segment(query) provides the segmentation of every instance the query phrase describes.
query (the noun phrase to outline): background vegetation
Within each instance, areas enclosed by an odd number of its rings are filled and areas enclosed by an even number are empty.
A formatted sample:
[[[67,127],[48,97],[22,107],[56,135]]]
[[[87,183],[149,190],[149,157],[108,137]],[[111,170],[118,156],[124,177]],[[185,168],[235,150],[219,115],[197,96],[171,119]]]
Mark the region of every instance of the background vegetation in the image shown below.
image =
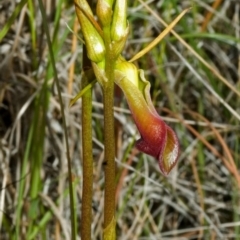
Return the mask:
[[[153,50],[135,63],[144,70],[152,85],[151,91],[155,106],[166,121],[177,132],[181,145],[181,152],[178,164],[168,178],[161,176],[156,160],[144,154],[138,153],[134,147],[134,142],[139,136],[121,92],[116,88],[115,108],[116,128],[116,150],[118,173],[116,198],[117,202],[117,235],[119,239],[240,239],[240,175],[239,171],[240,147],[240,60],[239,56],[240,42],[240,2],[225,0],[206,1],[188,0],[180,1],[174,0],[146,1],[147,7],[140,0],[129,1],[128,18],[131,29],[128,41],[123,54],[128,60],[156,37],[164,29],[163,20],[169,24],[184,8],[193,7],[174,29],[175,33],[170,34]],[[70,99],[78,93],[81,81],[80,75],[81,69],[82,47],[74,32],[80,31],[74,10],[73,2],[65,0],[44,0],[47,25],[51,35],[52,47],[56,61],[56,66],[64,104],[73,174],[71,179],[68,179],[65,141],[63,131],[63,117],[60,111],[60,106],[42,18],[38,1],[24,0],[19,1],[1,0],[0,7],[0,239],[70,239],[71,231],[68,182],[73,181],[75,198],[76,226],[80,225],[81,187],[81,124],[80,119],[81,99],[72,108],[68,107]],[[95,85],[93,107],[94,179],[93,220],[92,229],[93,239],[101,239],[103,216],[103,164],[102,97],[99,85]],[[79,237],[79,226],[76,233]]]

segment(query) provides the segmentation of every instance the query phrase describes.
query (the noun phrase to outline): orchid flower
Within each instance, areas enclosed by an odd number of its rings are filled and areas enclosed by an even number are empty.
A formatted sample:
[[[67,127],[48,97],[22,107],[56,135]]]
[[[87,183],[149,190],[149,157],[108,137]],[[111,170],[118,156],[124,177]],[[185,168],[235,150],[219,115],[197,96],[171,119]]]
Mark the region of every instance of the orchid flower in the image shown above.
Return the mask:
[[[169,173],[176,164],[179,153],[179,143],[176,135],[172,129],[161,119],[154,107],[150,95],[150,83],[145,79],[143,70],[138,70],[134,64],[122,60],[116,65],[115,76],[115,82],[122,90],[126,98],[133,117],[141,137],[136,143],[137,149],[158,159],[160,169],[165,176],[169,174]]]
[[[128,35],[129,27],[126,18],[127,1],[116,0],[114,6],[112,0],[99,0],[97,6],[97,14],[101,25],[94,20],[93,13],[85,0],[75,0],[77,15],[81,24],[89,59],[92,61],[92,67],[97,80],[102,86],[107,85],[109,80],[106,74],[105,64],[106,58],[106,49],[104,39],[107,35],[112,40],[109,49],[111,49],[111,55],[108,54],[108,61],[113,61],[114,75],[114,81],[121,88],[125,95],[132,114],[133,118],[140,133],[141,137],[136,143],[136,147],[143,152],[157,158],[160,169],[164,175],[168,175],[177,162],[179,151],[179,143],[176,135],[172,129],[163,121],[155,109],[151,100],[150,93],[150,83],[145,79],[143,70],[138,70],[135,65],[127,61],[121,57],[121,53],[125,44]],[[172,28],[181,17],[180,15],[174,22],[171,27]]]

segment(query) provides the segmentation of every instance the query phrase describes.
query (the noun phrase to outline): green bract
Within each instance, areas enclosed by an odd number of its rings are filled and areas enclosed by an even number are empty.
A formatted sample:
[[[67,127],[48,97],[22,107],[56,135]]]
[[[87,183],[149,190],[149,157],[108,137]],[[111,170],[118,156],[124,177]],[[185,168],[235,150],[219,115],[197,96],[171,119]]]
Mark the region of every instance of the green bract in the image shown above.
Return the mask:
[[[127,1],[125,0],[116,0],[113,14],[113,18],[111,28],[111,39],[114,41],[120,41],[123,37],[124,39],[128,31],[127,30],[127,22],[126,17],[127,11]]]
[[[99,32],[99,28],[98,24],[95,20],[92,12],[89,6],[86,1],[87,0],[75,0],[75,4],[77,16],[81,26],[84,38],[87,50],[87,54],[90,60],[93,62],[97,63],[103,61],[105,57],[105,47],[104,42]]]
[[[112,19],[112,10],[111,5],[109,5],[108,1],[104,0],[98,0],[97,5],[96,11],[97,13],[98,18],[100,22],[103,27],[108,26],[110,26]]]
[[[117,57],[120,55],[123,50],[125,44],[128,36],[129,31],[129,27],[126,19],[127,11],[127,1],[125,0],[117,0],[115,3],[113,14],[113,17],[111,27],[111,35],[113,54],[116,58]]]

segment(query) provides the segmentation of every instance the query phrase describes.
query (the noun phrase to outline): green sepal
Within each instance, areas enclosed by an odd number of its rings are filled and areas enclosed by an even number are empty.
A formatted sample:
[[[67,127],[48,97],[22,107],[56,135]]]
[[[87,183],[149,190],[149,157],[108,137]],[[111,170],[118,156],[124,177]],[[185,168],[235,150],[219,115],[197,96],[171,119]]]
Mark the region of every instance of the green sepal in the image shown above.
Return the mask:
[[[92,12],[91,9],[85,0],[75,0],[76,13],[80,24],[81,26],[85,42],[86,45],[88,58],[92,61],[97,63],[103,61],[105,57],[105,47],[104,42],[102,38],[102,32],[100,27],[96,21],[95,20]]]
[[[125,31],[125,35],[121,36],[123,37],[118,40],[116,40],[112,41],[112,47],[113,55],[116,59],[122,52],[128,37],[129,31],[129,26],[128,24]]]
[[[138,70],[136,66],[132,63],[126,62],[128,61],[123,60],[123,58],[119,58],[115,66],[115,81],[119,81],[122,78],[127,78],[131,82],[138,88],[139,83]]]
[[[110,26],[112,19],[112,12],[113,14],[111,6],[104,0],[98,0],[96,10],[98,18],[100,22],[103,27],[108,26]]]
[[[127,22],[126,18],[127,14],[127,1],[125,0],[116,0],[113,13],[113,18],[111,28],[111,37],[112,41],[118,41],[122,39],[126,34]]]

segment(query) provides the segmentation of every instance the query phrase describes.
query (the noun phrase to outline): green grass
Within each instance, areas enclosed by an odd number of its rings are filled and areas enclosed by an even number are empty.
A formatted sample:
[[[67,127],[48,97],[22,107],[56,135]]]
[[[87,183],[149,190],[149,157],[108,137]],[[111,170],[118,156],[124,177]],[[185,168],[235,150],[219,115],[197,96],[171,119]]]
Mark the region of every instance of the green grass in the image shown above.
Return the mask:
[[[240,176],[239,171],[240,147],[240,103],[239,28],[239,17],[235,11],[240,6],[237,2],[221,3],[203,31],[202,26],[208,12],[206,5],[211,8],[212,1],[206,1],[204,5],[198,5],[198,1],[170,1],[154,1],[148,6],[160,17],[169,24],[185,7],[192,6],[192,8],[177,25],[174,30],[182,40],[171,33],[157,46],[135,63],[146,71],[146,78],[152,82],[151,94],[157,110],[166,121],[177,133],[181,144],[181,151],[178,164],[168,178],[163,177],[160,172],[156,160],[148,156],[134,151],[133,141],[138,138],[138,133],[128,110],[124,96],[116,92],[116,108],[118,159],[117,158],[119,192],[117,200],[117,239],[240,239],[240,218],[238,212],[240,197]],[[62,0],[49,4],[46,11],[47,18],[42,17],[38,1],[20,1],[18,5],[9,0],[0,2],[0,186],[0,239],[61,239],[70,239],[72,229],[69,194],[69,180],[73,185],[74,210],[75,214],[73,221],[76,227],[76,236],[80,236],[81,206],[81,178],[82,174],[81,155],[81,99],[73,107],[68,107],[71,98],[78,93],[81,83],[80,77],[82,44],[79,40],[77,48],[72,54],[73,35],[66,25],[73,29],[75,13],[73,3]],[[97,83],[94,88],[93,112],[94,178],[93,218],[92,231],[93,239],[100,239],[102,234],[103,214],[103,189],[104,185],[103,168],[103,111],[101,103],[102,97],[100,88]],[[123,55],[129,60],[163,31],[164,27],[152,12],[148,11],[139,1],[129,1],[128,18],[131,30]],[[64,105],[73,178],[69,179],[63,116],[56,83],[58,79]],[[69,92],[68,85],[71,80],[69,71],[71,64],[75,64],[73,90]],[[46,21],[52,45],[48,45],[43,23]],[[122,183],[120,174],[126,174]],[[56,66],[57,78],[53,73]],[[53,51],[53,56],[49,51],[50,47]],[[207,64],[202,61],[199,56],[203,58]]]

